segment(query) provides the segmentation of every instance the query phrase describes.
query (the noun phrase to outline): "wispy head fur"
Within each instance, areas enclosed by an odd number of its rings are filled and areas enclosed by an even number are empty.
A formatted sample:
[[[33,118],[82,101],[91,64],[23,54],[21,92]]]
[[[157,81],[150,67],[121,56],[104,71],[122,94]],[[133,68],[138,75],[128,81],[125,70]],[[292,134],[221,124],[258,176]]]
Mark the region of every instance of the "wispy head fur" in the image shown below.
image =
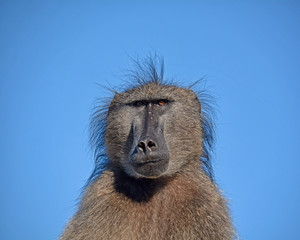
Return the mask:
[[[125,88],[118,91],[111,89],[112,95],[124,92],[130,89],[142,86],[153,82],[160,85],[177,86],[173,82],[164,78],[164,60],[156,56],[150,56],[144,59],[131,59],[135,66],[134,70],[129,70],[126,76],[127,80]],[[201,113],[200,117],[203,134],[203,152],[200,158],[203,169],[208,176],[213,180],[213,171],[211,161],[211,157],[213,150],[215,137],[214,128],[214,110],[212,106],[214,102],[213,98],[209,93],[204,90],[198,91],[194,87],[202,83],[201,80],[185,88],[192,89],[196,93],[201,104]],[[91,116],[90,131],[90,142],[94,153],[95,163],[95,167],[86,185],[88,185],[96,179],[106,167],[109,161],[106,152],[104,140],[106,124],[106,120],[110,103],[112,98],[102,101]]]

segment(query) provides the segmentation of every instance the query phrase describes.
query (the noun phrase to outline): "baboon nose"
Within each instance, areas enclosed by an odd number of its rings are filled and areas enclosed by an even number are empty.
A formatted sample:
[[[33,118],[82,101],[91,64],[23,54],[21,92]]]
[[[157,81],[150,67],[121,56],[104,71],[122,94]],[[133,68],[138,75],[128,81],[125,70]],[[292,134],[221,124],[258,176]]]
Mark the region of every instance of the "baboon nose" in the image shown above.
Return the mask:
[[[138,150],[139,152],[143,152],[146,153],[148,151],[154,150],[157,146],[157,145],[154,140],[153,140],[149,138],[144,138],[146,139],[141,140],[138,145]]]

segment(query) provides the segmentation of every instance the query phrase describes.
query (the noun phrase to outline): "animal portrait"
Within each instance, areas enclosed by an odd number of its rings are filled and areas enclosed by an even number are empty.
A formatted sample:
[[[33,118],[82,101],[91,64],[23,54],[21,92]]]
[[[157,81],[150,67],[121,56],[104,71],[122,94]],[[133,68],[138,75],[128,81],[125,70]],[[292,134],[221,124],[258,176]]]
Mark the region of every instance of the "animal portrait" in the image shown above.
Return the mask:
[[[59,240],[138,239],[234,239],[235,235],[227,203],[214,179],[211,163],[211,153],[214,143],[214,126],[213,119],[210,113],[210,102],[207,93],[192,90],[193,86],[188,87],[180,86],[164,78],[164,63],[154,58],[150,57],[136,62],[136,70],[130,72],[130,80],[125,89],[121,91],[114,91],[112,99],[108,103],[97,108],[91,119],[90,136],[95,155],[95,167],[83,191],[77,211],[67,225]]]
[[[300,240],[300,44],[300,0],[250,1],[162,1],[48,1],[0,0],[0,41],[1,45],[0,68],[0,159],[1,163],[0,240],[107,240],[230,239],[261,240]]]

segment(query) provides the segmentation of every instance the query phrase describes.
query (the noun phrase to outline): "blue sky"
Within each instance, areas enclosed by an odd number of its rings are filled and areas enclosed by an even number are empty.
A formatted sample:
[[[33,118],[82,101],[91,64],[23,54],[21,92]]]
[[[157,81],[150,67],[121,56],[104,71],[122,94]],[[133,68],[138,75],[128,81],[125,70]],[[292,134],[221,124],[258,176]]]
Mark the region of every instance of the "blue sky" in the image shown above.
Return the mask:
[[[217,140],[214,161],[216,181],[229,201],[235,226],[242,239],[299,239],[300,199],[300,116],[299,111],[300,95],[300,1],[294,1],[203,1],[101,1],[0,1],[0,110],[0,185],[1,189],[0,210],[0,239],[29,239],[33,240],[57,238],[67,221],[74,212],[81,189],[93,168],[93,160],[88,141],[88,128],[90,116],[97,98],[109,96],[108,92],[96,84],[118,87],[124,82],[124,71],[132,66],[129,57],[146,56],[153,51],[165,58],[166,78],[173,78],[186,86],[205,76],[206,87],[217,98]]]

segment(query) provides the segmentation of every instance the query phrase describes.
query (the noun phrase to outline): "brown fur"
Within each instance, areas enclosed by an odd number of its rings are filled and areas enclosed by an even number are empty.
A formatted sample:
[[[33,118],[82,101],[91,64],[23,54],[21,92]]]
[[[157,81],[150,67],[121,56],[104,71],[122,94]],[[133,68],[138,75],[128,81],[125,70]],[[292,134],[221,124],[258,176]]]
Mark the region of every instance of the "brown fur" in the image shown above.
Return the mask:
[[[64,240],[95,239],[151,239],[155,240],[164,239],[234,239],[234,233],[225,201],[213,181],[203,170],[203,162],[198,160],[203,153],[203,117],[199,100],[192,90],[163,84],[162,82],[152,78],[149,82],[143,82],[138,86],[115,96],[110,105],[106,120],[105,139],[105,145],[108,158],[108,163],[105,170],[92,181],[86,189],[77,213],[72,218],[60,239]],[[138,175],[131,169],[128,158],[129,150],[132,144],[132,123],[135,117],[129,104],[134,101],[141,100],[152,100],[155,99],[169,99],[173,101],[169,111],[160,117],[164,123],[163,131],[168,147],[170,155],[168,170],[160,176],[149,178],[145,178]]]

